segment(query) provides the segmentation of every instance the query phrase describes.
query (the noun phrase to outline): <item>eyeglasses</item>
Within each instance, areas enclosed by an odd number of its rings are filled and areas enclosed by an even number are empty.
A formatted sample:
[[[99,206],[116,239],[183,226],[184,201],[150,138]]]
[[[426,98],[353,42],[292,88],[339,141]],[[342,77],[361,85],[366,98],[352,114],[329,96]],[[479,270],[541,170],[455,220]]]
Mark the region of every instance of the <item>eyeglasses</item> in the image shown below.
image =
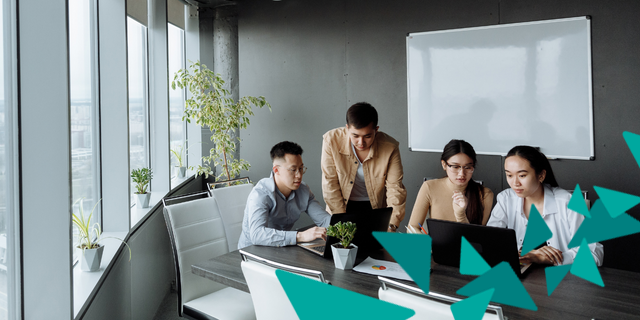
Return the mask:
[[[291,168],[287,168],[288,171],[292,173],[291,174],[295,175],[296,173],[300,173],[302,175],[307,172],[307,167],[305,166],[303,166],[297,169]],[[279,164],[278,167],[280,167]]]
[[[449,164],[445,161],[446,164],[451,171],[455,173],[459,173],[462,169],[464,172],[465,173],[473,173],[474,171],[474,167],[472,166],[467,166],[451,165]]]

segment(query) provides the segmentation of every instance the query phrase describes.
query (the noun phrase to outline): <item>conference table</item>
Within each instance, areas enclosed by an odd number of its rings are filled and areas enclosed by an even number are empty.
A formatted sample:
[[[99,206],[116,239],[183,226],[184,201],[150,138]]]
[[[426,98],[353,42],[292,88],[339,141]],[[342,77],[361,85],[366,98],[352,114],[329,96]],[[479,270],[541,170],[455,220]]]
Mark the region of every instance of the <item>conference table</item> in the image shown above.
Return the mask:
[[[505,317],[512,319],[640,319],[640,274],[628,271],[606,268],[599,268],[605,286],[601,287],[568,273],[552,294],[548,297],[544,268],[533,266],[521,279],[524,286],[539,309],[535,311],[494,303],[502,307]],[[278,247],[250,246],[242,250],[269,260],[293,266],[322,271],[332,285],[372,297],[377,298],[380,285],[377,276],[335,268],[333,260],[323,258],[296,246]],[[241,256],[238,250],[192,265],[192,273],[249,293],[249,290],[241,269]],[[430,283],[430,291],[464,299],[455,292],[477,277],[461,275],[458,268],[442,265],[432,262],[431,271],[425,267],[425,272],[431,272]],[[394,261],[384,249],[371,254],[372,258],[383,260]],[[415,286],[414,282],[399,280],[398,281]],[[358,257],[356,263],[360,262],[366,257]]]

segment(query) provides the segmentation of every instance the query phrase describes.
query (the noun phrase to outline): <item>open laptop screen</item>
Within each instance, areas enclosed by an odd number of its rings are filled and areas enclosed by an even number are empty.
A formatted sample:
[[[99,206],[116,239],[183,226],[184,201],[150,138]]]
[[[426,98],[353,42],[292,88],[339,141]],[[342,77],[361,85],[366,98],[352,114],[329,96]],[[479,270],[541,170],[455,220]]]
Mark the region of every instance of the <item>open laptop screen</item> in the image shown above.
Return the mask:
[[[484,259],[491,267],[493,267],[503,261],[507,261],[519,276],[521,273],[515,230],[503,228],[475,225],[435,219],[427,219],[428,230],[432,240],[432,255],[435,262],[440,264],[459,267],[460,261],[461,238],[464,236],[474,248]]]

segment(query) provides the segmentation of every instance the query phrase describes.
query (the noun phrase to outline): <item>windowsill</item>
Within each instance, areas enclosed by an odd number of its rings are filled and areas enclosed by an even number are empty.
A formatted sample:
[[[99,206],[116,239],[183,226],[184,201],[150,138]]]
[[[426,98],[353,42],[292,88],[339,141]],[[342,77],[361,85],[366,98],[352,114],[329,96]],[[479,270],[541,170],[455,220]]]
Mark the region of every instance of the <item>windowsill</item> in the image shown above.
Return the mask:
[[[85,272],[81,270],[79,261],[73,268],[73,288],[74,310],[74,318],[76,317],[90,295],[117,251],[122,243],[120,240],[114,238],[124,239],[127,235],[127,232],[104,232],[102,235],[104,239],[100,242],[105,246],[100,268],[97,272]]]
[[[167,194],[167,192],[157,191],[152,191],[151,195],[148,208],[140,208],[136,202],[131,208],[131,216],[130,214],[131,222],[131,227],[135,226],[141,219],[145,217],[148,212],[159,202],[161,202],[162,198]]]
[[[167,195],[167,192],[157,191],[153,191],[152,190],[148,208],[139,208],[135,202],[131,209],[131,216],[130,214],[131,222],[131,227],[135,226],[138,222],[144,218],[151,209]],[[188,170],[184,178],[179,178],[176,176],[172,177],[171,184],[172,189],[175,188],[188,179],[196,172]]]

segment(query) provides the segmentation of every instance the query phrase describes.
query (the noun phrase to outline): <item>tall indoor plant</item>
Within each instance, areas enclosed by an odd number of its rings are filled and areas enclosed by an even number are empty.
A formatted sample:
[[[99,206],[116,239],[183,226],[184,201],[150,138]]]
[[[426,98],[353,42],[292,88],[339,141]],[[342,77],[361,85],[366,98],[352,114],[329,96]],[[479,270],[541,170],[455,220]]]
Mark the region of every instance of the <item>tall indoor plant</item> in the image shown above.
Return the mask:
[[[193,119],[198,125],[209,128],[212,134],[211,139],[215,145],[208,156],[203,156],[203,163],[197,167],[198,175],[205,174],[205,178],[214,173],[210,165],[222,167],[221,173],[217,176],[217,180],[229,180],[238,176],[242,170],[249,170],[250,164],[244,159],[235,159],[233,155],[236,150],[236,141],[240,141],[240,137],[235,137],[235,129],[246,129],[250,123],[248,116],[253,115],[252,106],[261,108],[267,106],[271,111],[271,106],[263,96],[258,97],[248,96],[243,97],[236,101],[230,97],[230,92],[224,88],[225,82],[220,75],[216,74],[198,61],[191,64],[188,68],[177,71],[171,84],[172,88],[186,88],[192,95],[185,102],[185,111],[183,121],[185,117],[189,123]]]
[[[150,192],[147,192],[147,188],[152,178],[152,170],[149,168],[141,168],[137,169],[132,169],[131,175],[133,182],[136,183],[136,192],[133,192],[136,194],[138,207],[141,208],[148,208],[150,199]]]
[[[92,209],[88,217],[85,217],[83,207],[84,198],[79,198],[74,203],[74,207],[79,201],[79,214],[72,213],[72,223],[77,227],[77,248],[81,250],[80,263],[81,270],[90,272],[97,271],[100,267],[104,246],[100,244],[100,241],[107,238],[113,238],[122,241],[129,249],[129,259],[131,259],[131,250],[127,243],[121,239],[113,237],[102,238],[102,231],[98,222],[91,224],[91,222],[95,209],[101,200],[98,200]]]

